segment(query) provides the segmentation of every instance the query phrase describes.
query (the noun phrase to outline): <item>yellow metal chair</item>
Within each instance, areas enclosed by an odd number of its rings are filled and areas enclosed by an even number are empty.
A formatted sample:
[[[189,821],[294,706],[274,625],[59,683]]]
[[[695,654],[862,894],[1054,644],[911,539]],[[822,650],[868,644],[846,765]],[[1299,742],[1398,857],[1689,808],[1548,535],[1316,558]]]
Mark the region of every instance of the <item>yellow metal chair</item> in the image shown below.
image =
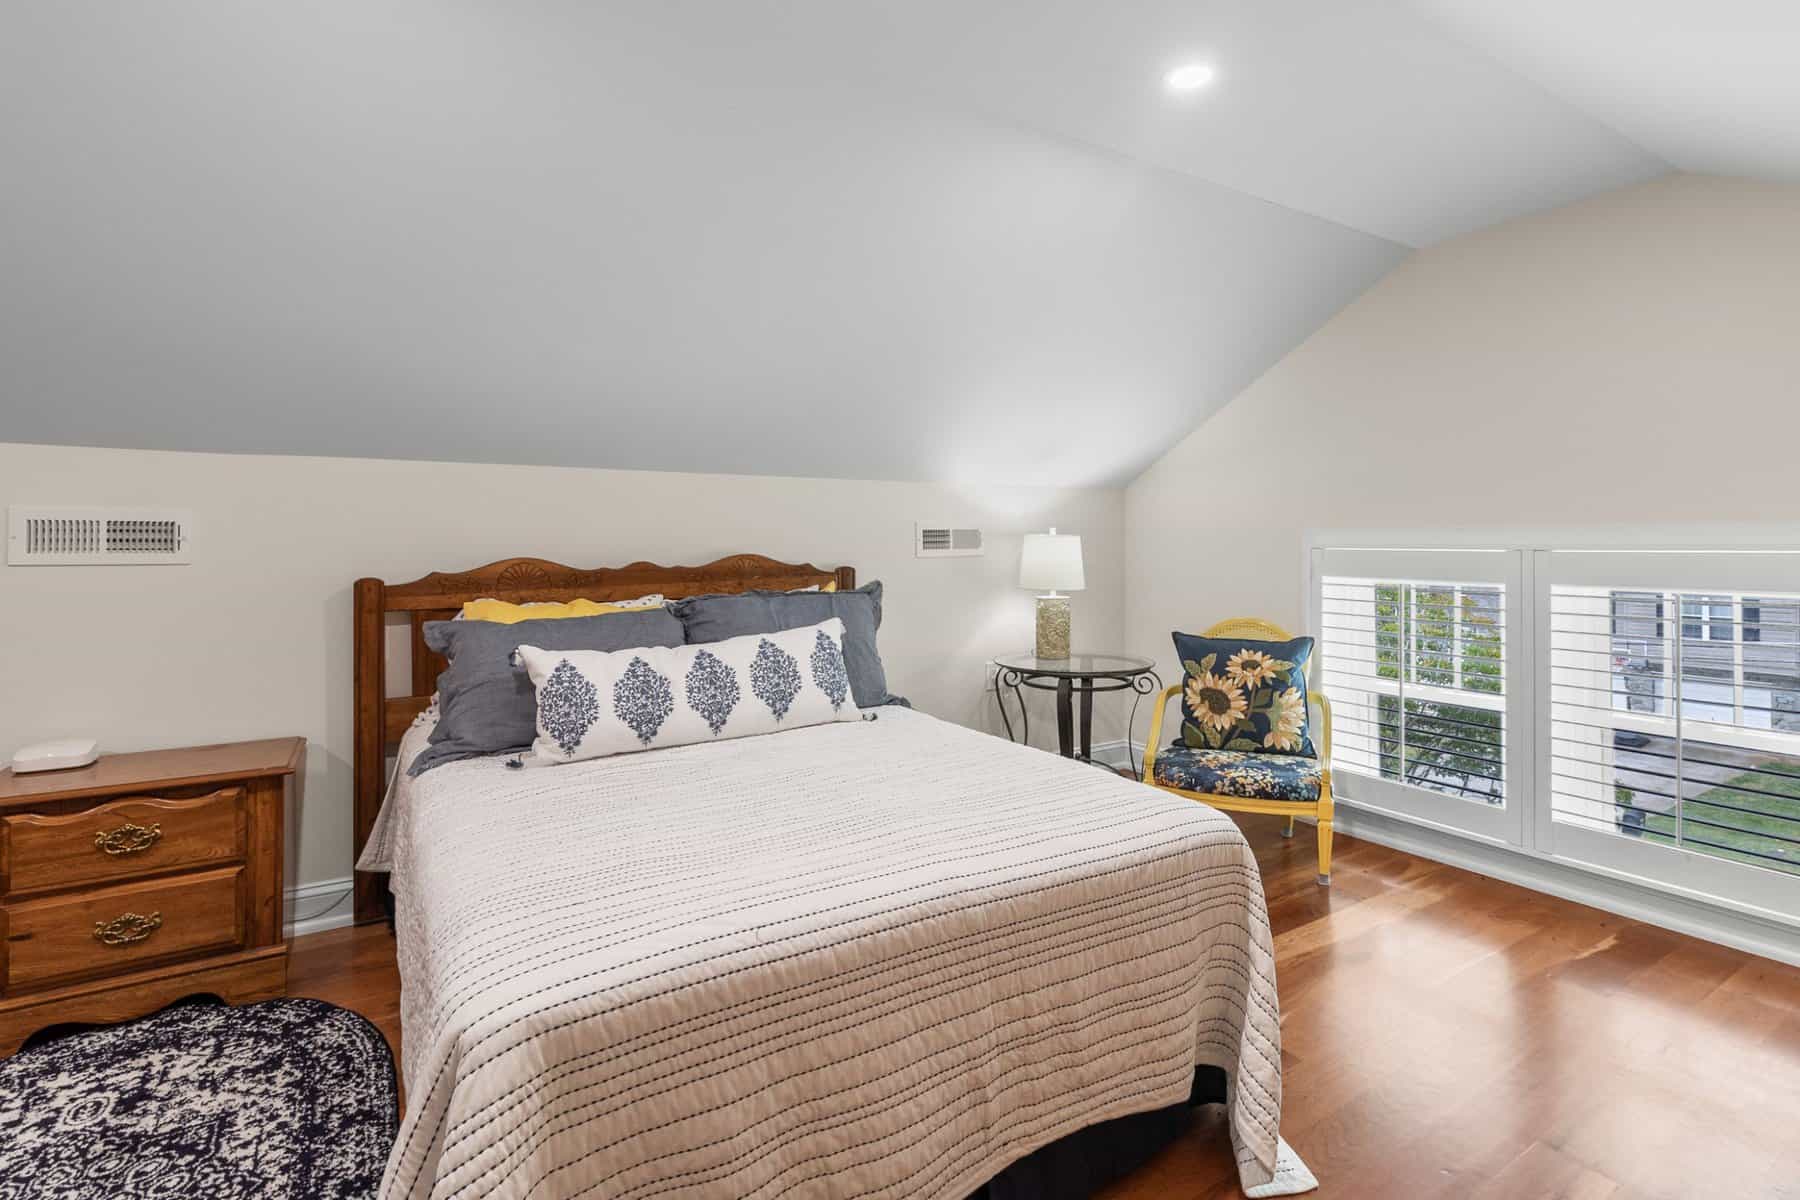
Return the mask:
[[[1296,816],[1311,816],[1317,820],[1318,882],[1328,887],[1330,880],[1333,814],[1330,761],[1332,732],[1329,700],[1308,680],[1309,702],[1317,705],[1320,713],[1316,742],[1321,772],[1318,798],[1306,800],[1263,799],[1192,791],[1157,782],[1155,764],[1162,750],[1161,735],[1164,714],[1169,700],[1183,694],[1183,684],[1166,687],[1157,699],[1144,758],[1143,781],[1162,790],[1205,803],[1217,809],[1288,817],[1283,836],[1292,836]],[[1296,636],[1269,622],[1254,618],[1235,618],[1216,623],[1200,635],[1208,638],[1286,641]]]

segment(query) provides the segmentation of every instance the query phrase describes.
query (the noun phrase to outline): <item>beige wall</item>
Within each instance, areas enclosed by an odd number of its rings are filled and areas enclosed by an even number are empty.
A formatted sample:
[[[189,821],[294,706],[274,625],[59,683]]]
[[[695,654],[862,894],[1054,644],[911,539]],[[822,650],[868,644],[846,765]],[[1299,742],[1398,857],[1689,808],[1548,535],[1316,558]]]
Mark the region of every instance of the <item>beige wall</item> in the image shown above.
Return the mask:
[[[522,553],[583,566],[641,560],[694,563],[739,550],[859,570],[859,579],[887,584],[881,647],[892,688],[934,715],[997,731],[984,665],[990,656],[1030,645],[1033,600],[1015,586],[1019,534],[1051,525],[1084,535],[1089,589],[1074,597],[1076,642],[1115,649],[1122,633],[1122,493],[1118,490],[980,489],[921,484],[335,459],[122,451],[0,443],[0,503],[160,505],[192,509],[197,540],[192,565],[148,567],[0,567],[0,618],[6,686],[0,692],[0,755],[46,737],[91,732],[111,751],[297,733],[310,739],[306,797],[289,846],[301,884],[340,878],[350,870],[351,583],[366,574],[397,581]],[[989,533],[988,554],[978,558],[916,559],[911,552],[914,520],[978,524]],[[1120,738],[1125,706],[1103,703],[1095,737]],[[1040,697],[1034,708],[1033,742],[1054,745],[1054,721]]]
[[[1800,543],[1800,187],[1675,175],[1449,242],[1411,257],[1132,483],[1126,497],[1127,642],[1132,649],[1171,660],[1170,629],[1195,629],[1225,615],[1261,614],[1298,628],[1305,612],[1304,541],[1308,531],[1385,529],[1477,537],[1486,529],[1584,530],[1596,541],[1641,537],[1647,528],[1754,523]]]
[[[1800,541],[1800,188],[1677,176],[1451,242],[1411,258],[1120,493],[336,459],[120,451],[0,444],[0,503],[160,504],[193,509],[198,541],[192,566],[149,568],[0,568],[0,618],[7,685],[0,693],[0,753],[46,736],[91,731],[113,750],[298,732],[311,739],[306,803],[292,840],[299,882],[337,879],[349,869],[350,583],[362,574],[397,579],[524,552],[584,565],[648,559],[695,562],[742,549],[858,570],[889,585],[882,649],[894,687],[932,714],[995,730],[984,665],[990,655],[1030,643],[1031,597],[1013,586],[1019,533],[1052,525],[1084,534],[1089,588],[1074,600],[1078,647],[1127,647],[1168,659],[1167,632],[1246,612],[1301,624],[1307,530],[1539,528],[1787,521]],[[985,558],[916,560],[910,551],[913,521],[980,523],[991,537]],[[1096,738],[1121,737],[1126,704],[1103,700]],[[1054,741],[1048,705],[1037,705],[1034,741]]]

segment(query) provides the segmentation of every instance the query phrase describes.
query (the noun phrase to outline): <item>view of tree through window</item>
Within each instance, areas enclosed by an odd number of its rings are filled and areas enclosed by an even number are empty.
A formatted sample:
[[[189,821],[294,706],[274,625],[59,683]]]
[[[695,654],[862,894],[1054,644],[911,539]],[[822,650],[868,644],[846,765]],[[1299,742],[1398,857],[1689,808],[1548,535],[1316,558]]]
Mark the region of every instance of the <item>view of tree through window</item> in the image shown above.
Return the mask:
[[[1503,694],[1503,614],[1500,589],[1436,585],[1384,584],[1375,587],[1377,675],[1415,685],[1475,692],[1498,697]],[[1499,804],[1503,795],[1504,757],[1504,716],[1500,709],[1397,693],[1379,697],[1382,776]]]

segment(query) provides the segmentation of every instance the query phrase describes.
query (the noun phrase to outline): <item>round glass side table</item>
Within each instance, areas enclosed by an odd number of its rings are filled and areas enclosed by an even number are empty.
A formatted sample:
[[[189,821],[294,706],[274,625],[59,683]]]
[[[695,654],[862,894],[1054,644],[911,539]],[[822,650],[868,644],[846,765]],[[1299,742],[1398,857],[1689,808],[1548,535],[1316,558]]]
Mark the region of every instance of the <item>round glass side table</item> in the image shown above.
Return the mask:
[[[1132,722],[1142,697],[1162,691],[1162,682],[1151,659],[1112,653],[1074,654],[1064,659],[1047,659],[1028,653],[993,658],[995,673],[993,683],[994,696],[1009,740],[1029,740],[1029,718],[1022,689],[1055,691],[1060,754],[1092,764],[1092,718],[1094,693],[1133,691]],[[1015,739],[1003,689],[1011,689],[1021,720],[1020,737]],[[1080,734],[1078,754],[1076,750],[1074,719],[1074,696],[1080,694]]]

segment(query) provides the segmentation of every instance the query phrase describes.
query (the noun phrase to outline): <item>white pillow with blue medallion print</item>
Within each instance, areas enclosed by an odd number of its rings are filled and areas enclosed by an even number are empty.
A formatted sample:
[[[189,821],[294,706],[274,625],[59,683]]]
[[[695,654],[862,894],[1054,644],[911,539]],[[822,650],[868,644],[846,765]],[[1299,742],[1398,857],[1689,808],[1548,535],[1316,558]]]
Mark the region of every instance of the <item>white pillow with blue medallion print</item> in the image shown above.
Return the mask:
[[[583,760],[641,750],[755,735],[830,722],[859,720],[861,714],[852,697],[843,653],[844,621],[835,617],[813,626],[676,647],[649,647],[617,651],[547,650],[521,644],[514,660],[528,671],[536,694],[537,712],[533,759],[539,765]]]

